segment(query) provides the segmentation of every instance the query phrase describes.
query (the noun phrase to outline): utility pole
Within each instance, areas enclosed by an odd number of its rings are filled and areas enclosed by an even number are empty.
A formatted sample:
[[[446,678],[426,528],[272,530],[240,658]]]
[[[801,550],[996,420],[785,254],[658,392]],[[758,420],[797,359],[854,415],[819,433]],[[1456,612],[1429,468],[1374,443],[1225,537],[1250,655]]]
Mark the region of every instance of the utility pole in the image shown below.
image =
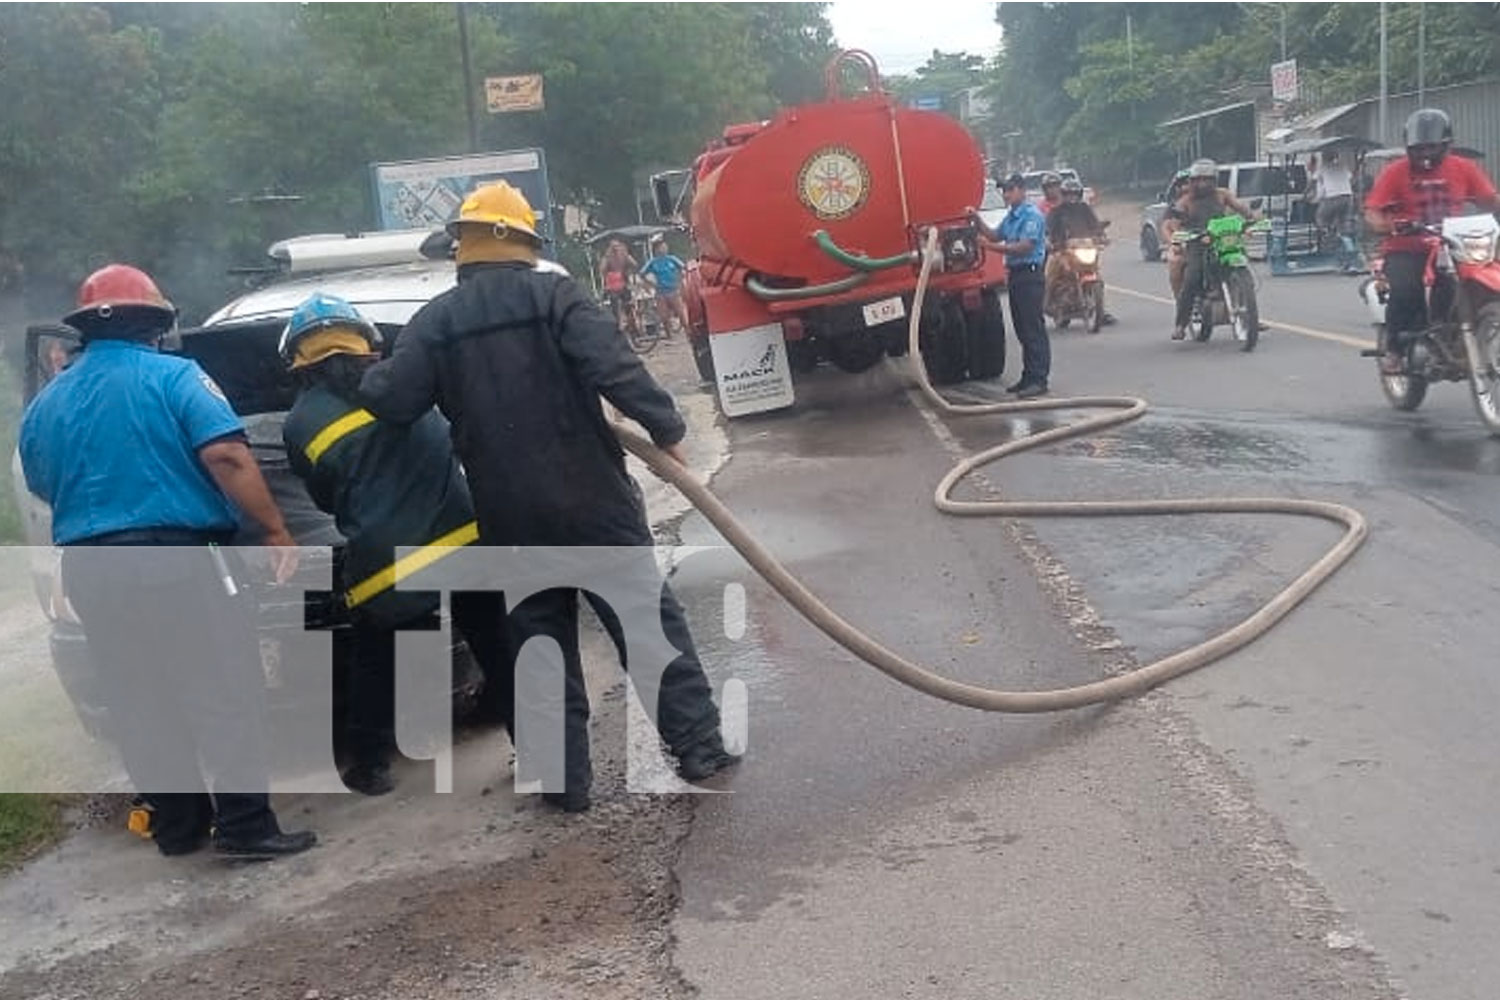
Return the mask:
[[[475,91],[469,46],[466,5],[461,2],[456,4],[457,20],[461,58],[463,80],[469,137],[469,153],[478,153],[478,127],[476,114]]]
[[[1381,143],[1390,143],[1388,124],[1388,62],[1386,0],[1380,0],[1379,7],[1379,73],[1380,87],[1378,121]]]
[[[1125,17],[1127,49],[1128,65],[1133,77],[1134,62],[1133,59],[1133,26],[1131,13],[1127,11]]]
[[[1418,29],[1418,106],[1425,105],[1425,2],[1419,2]]]
[[[1283,63],[1287,60],[1287,3],[1278,4],[1280,15],[1280,58]]]

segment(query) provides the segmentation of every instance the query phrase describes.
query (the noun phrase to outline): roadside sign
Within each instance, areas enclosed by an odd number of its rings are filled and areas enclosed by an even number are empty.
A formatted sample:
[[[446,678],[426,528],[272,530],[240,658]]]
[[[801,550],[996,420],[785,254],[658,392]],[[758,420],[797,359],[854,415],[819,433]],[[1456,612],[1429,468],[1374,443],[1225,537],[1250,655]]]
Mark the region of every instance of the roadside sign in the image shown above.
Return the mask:
[[[491,113],[544,110],[543,78],[540,73],[519,76],[489,77],[485,79],[486,109]]]
[[[942,98],[939,96],[920,96],[911,99],[911,107],[918,110],[940,111],[942,108]]]
[[[440,227],[455,218],[465,196],[478,185],[503,179],[521,190],[537,214],[538,233],[545,239],[551,240],[550,194],[543,149],[532,148],[450,157],[374,164],[370,166],[378,229],[391,230]]]
[[[1298,84],[1297,63],[1295,59],[1272,64],[1271,73],[1272,99],[1279,102],[1291,102],[1298,99]]]

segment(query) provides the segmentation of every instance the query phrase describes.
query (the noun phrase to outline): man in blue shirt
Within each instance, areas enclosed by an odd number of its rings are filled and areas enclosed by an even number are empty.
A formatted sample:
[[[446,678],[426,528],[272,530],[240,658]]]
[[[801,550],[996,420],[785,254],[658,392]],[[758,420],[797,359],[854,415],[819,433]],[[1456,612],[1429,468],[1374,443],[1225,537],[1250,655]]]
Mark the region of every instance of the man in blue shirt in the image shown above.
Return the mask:
[[[220,854],[258,860],[304,851],[317,841],[312,833],[282,833],[269,803],[268,741],[263,722],[264,679],[255,627],[255,597],[234,578],[239,567],[217,545],[233,539],[241,511],[262,529],[281,582],[296,568],[296,549],[248,446],[241,422],[211,378],[193,361],[158,353],[157,343],[175,324],[175,310],[146,273],[116,263],[93,273],[79,289],[79,308],[64,319],[82,334],[84,353],[41,391],[24,414],[18,443],[27,487],[52,507],[53,542],[62,547],[64,591],[82,623],[110,714],[109,727],[135,787],[153,807],[152,836],[163,855],[190,854],[212,837]],[[204,790],[205,769],[215,793]]]
[[[976,215],[975,220],[982,235],[1005,257],[1008,275],[1008,295],[1013,326],[1022,349],[1023,369],[1020,380],[1007,390],[1023,400],[1047,395],[1050,370],[1050,348],[1043,310],[1045,295],[1046,222],[1042,212],[1027,199],[1024,180],[1018,172],[1004,179],[1000,190],[1009,209],[996,230],[992,230]]]
[[[682,279],[686,269],[685,263],[669,251],[664,237],[658,234],[651,241],[652,256],[641,269],[640,274],[652,281],[655,286],[658,311],[666,335],[670,336],[670,321],[675,319],[685,332],[689,325],[688,313],[681,292]]]

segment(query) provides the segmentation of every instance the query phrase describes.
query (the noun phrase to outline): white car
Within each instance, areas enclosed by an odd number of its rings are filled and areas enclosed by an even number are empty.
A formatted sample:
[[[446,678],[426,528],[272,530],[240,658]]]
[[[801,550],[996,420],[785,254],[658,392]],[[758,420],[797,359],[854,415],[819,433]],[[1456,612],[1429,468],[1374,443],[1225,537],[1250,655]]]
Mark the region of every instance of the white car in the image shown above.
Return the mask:
[[[268,282],[222,306],[200,326],[183,330],[167,350],[194,359],[213,377],[244,421],[250,444],[293,537],[303,546],[330,547],[336,566],[342,540],[331,517],[316,508],[286,459],[281,426],[296,394],[296,384],[282,363],[277,350],[282,329],[293,310],[316,290],[343,296],[381,328],[388,342],[423,305],[457,283],[450,242],[441,231],[418,230],[348,236],[307,236],[276,243],[269,252],[279,271]],[[80,625],[61,590],[58,551],[51,548],[51,509],[26,489],[18,451],[12,458],[13,480],[33,557],[31,568],[38,598],[52,625],[50,641],[54,666],[85,728],[96,737],[106,735],[106,717]],[[280,667],[295,658],[291,647],[308,628],[343,628],[343,608],[331,598],[304,606],[301,589],[267,588],[260,593],[261,644],[271,703],[305,704],[309,691]],[[79,350],[79,333],[59,323],[28,328],[24,391],[28,403],[65,356]],[[455,672],[456,698],[467,700],[478,694],[479,673],[468,656]],[[327,570],[310,552],[303,559],[306,572]],[[543,259],[537,268],[567,275],[562,265]],[[256,545],[258,534],[247,526],[237,542]]]

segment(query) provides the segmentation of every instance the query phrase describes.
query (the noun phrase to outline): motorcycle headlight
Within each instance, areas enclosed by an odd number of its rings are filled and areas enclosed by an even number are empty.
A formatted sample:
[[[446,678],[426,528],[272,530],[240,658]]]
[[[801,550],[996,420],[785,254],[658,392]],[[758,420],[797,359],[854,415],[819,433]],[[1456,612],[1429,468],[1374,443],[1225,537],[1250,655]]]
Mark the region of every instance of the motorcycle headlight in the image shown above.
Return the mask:
[[[1460,250],[1457,256],[1462,262],[1482,265],[1491,263],[1495,258],[1496,252],[1496,239],[1493,233],[1479,234],[1465,235],[1459,240]]]
[[[1097,248],[1078,248],[1071,251],[1080,265],[1093,266],[1097,261],[1099,252]]]

